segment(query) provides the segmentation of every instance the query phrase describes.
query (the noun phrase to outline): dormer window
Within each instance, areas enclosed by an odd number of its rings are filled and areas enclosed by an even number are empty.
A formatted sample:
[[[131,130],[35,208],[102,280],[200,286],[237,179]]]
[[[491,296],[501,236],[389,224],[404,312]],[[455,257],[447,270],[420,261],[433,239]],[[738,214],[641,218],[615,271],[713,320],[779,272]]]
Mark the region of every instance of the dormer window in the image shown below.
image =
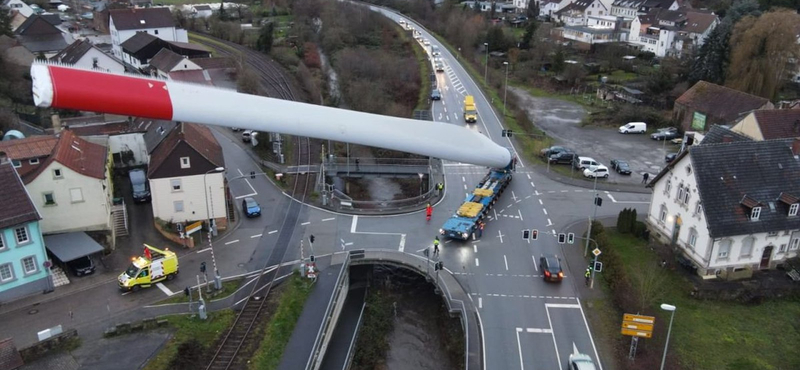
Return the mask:
[[[796,203],[790,205],[788,216],[796,216],[798,215],[798,211],[800,208],[800,203]]]
[[[760,216],[761,211],[761,207],[760,206],[758,207],[753,207],[750,214],[751,221],[758,221]]]
[[[183,169],[190,168],[190,157],[182,157],[180,158],[181,164],[181,168]]]

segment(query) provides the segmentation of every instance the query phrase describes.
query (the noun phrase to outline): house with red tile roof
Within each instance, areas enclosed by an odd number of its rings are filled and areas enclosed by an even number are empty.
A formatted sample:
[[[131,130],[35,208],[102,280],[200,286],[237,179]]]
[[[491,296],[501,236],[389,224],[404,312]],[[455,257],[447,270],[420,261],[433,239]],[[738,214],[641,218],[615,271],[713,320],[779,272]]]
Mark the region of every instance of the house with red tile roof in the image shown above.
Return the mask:
[[[43,234],[50,234],[77,231],[111,231],[111,200],[113,192],[113,183],[110,173],[111,163],[109,151],[105,146],[87,141],[67,129],[55,136],[45,137],[32,137],[16,140],[0,142],[0,152],[5,152],[19,172],[26,189],[42,217],[40,224]]]
[[[225,166],[222,149],[210,130],[206,126],[189,123],[178,123],[152,151],[147,175],[151,190],[153,217],[161,220],[187,224],[197,221],[207,222],[212,219],[217,228],[227,228],[227,214],[226,195],[228,191],[224,173],[215,170]]]
[[[755,140],[766,140],[795,138],[800,137],[800,109],[777,109],[773,110],[759,110],[752,112],[730,129],[745,135]]]
[[[773,109],[774,105],[767,99],[705,81],[699,81],[676,100],[673,109],[673,121],[684,131],[693,131],[704,132],[708,130],[714,125],[733,125],[749,113],[756,110]]]

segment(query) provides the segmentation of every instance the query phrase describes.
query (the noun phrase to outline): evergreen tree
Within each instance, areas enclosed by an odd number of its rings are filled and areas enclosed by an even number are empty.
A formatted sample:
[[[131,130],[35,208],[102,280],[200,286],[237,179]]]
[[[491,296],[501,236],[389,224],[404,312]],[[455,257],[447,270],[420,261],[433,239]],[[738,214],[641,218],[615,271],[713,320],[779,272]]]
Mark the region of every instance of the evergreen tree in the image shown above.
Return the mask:
[[[520,49],[529,49],[533,46],[531,42],[538,26],[537,22],[533,19],[529,19],[527,24],[526,29],[520,44]]]
[[[266,54],[270,53],[273,42],[274,25],[272,21],[262,26],[260,31],[258,39],[256,45],[256,49]]]
[[[629,219],[629,229],[628,229],[630,233],[636,233],[637,229],[637,213],[636,209],[632,208],[631,208],[628,215]]]
[[[534,0],[528,0],[528,2],[526,10],[526,16],[531,19],[533,19],[539,16],[540,11],[538,2]]]
[[[219,20],[224,21],[228,20],[228,17],[227,12],[224,6],[224,0],[221,0],[220,7],[218,14]]]

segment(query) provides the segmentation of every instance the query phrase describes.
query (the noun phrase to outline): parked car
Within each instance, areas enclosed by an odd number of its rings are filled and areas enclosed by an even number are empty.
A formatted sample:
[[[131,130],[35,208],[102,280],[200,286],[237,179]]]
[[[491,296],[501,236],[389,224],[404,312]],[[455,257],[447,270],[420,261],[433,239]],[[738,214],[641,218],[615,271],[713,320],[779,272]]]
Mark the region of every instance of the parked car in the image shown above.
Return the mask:
[[[251,130],[244,130],[242,134],[242,141],[245,142],[251,142],[253,131]]]
[[[584,170],[592,166],[598,166],[601,164],[593,159],[594,158],[588,157],[584,157],[578,156],[580,157],[575,157],[575,159],[573,163],[573,166],[577,169]]]
[[[423,43],[425,46],[429,46],[430,45],[430,41],[428,39],[424,39]]]
[[[134,169],[129,171],[129,178],[131,183],[132,191],[132,198],[135,203],[140,203],[147,202],[151,201],[151,194],[150,189],[149,182],[146,178],[145,170],[141,169]]]
[[[231,127],[231,129],[234,133],[235,132],[241,131],[241,128],[235,127]]]
[[[439,61],[435,62],[435,68],[436,72],[444,72],[444,66],[443,62]]]
[[[670,163],[675,160],[676,156],[677,158],[678,153],[670,153],[665,156],[665,161],[666,163]]]
[[[431,100],[441,100],[441,94],[439,90],[437,89],[433,89],[430,96]]]
[[[660,141],[663,140],[670,140],[681,137],[677,129],[673,127],[668,127],[670,128],[666,128],[658,129],[656,133],[651,134],[651,139]]]
[[[245,214],[248,218],[257,217],[261,215],[261,210],[260,206],[254,198],[251,197],[247,197],[243,199],[242,206]]]
[[[618,131],[623,134],[634,133],[645,133],[647,129],[647,125],[643,122],[631,122],[619,127]]]
[[[591,166],[585,169],[583,173],[585,177],[590,178],[609,178],[609,172],[607,167],[603,165],[598,165],[596,166]]]
[[[547,255],[540,258],[540,271],[542,271],[544,280],[558,282],[562,281],[563,277],[563,271],[560,263],[560,259],[553,255]]]
[[[615,170],[618,173],[626,175],[631,175],[632,172],[627,162],[623,160],[617,159],[612,159],[611,162],[611,168]]]
[[[92,274],[96,270],[92,260],[90,256],[83,256],[71,261],[65,263],[69,269],[75,276],[79,277]]]
[[[573,163],[573,162],[576,157],[578,155],[570,151],[558,152],[560,153],[552,154],[549,158],[549,162],[552,164],[569,164]]]
[[[543,149],[539,152],[542,157],[548,158],[554,154],[555,154],[568,151],[569,150],[565,148],[560,146],[551,146],[551,147]]]

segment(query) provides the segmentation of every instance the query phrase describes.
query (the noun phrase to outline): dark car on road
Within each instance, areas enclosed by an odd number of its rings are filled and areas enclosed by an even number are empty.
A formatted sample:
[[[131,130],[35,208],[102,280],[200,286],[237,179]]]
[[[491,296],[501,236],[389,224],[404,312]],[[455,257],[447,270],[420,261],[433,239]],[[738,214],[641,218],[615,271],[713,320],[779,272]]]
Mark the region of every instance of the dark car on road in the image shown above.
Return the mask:
[[[553,255],[548,255],[540,257],[540,269],[543,275],[544,281],[551,281],[560,282],[563,278],[563,271],[560,263],[560,259]]]
[[[611,162],[611,167],[618,173],[626,175],[631,175],[632,172],[630,168],[628,163],[626,161],[618,159],[612,159]]]
[[[441,94],[439,90],[437,89],[433,89],[430,96],[431,100],[441,100]]]
[[[663,140],[671,140],[677,138],[681,136],[677,129],[672,127],[664,128],[658,129],[655,133],[651,134],[651,139],[660,141]]]
[[[570,151],[566,151],[562,152],[550,155],[549,160],[550,164],[571,164],[574,160],[574,158],[578,155]]]
[[[679,153],[670,153],[665,156],[665,161],[666,163],[670,163],[675,160],[678,154]]]
[[[83,256],[71,261],[65,263],[69,269],[74,275],[79,277],[92,274],[96,270],[92,260],[90,256]]]
[[[548,158],[554,154],[560,153],[561,152],[565,152],[569,151],[568,149],[560,146],[551,146],[551,147],[544,149],[540,150],[540,155],[545,158]]]
[[[243,206],[243,210],[245,214],[248,218],[261,216],[261,209],[258,203],[251,197],[245,197],[242,204]]]

